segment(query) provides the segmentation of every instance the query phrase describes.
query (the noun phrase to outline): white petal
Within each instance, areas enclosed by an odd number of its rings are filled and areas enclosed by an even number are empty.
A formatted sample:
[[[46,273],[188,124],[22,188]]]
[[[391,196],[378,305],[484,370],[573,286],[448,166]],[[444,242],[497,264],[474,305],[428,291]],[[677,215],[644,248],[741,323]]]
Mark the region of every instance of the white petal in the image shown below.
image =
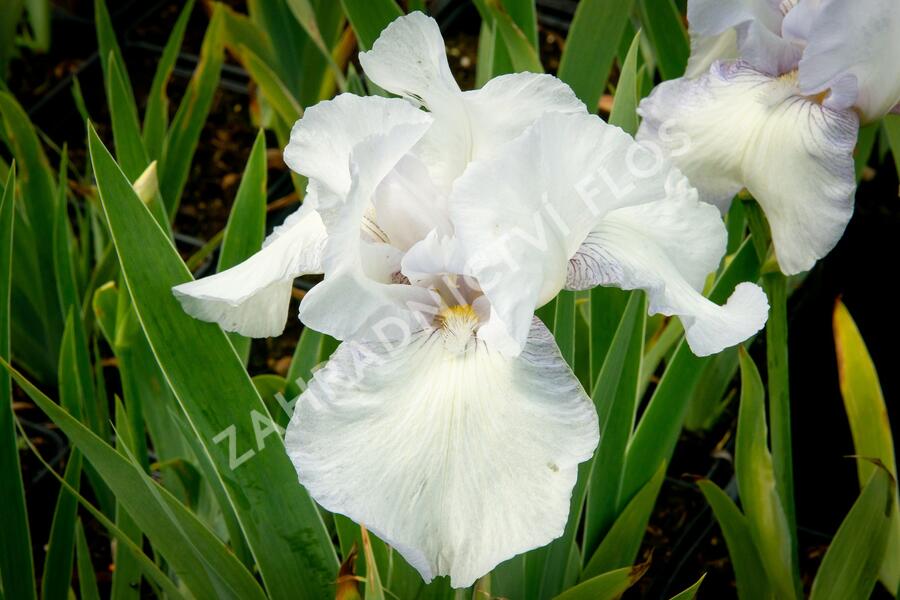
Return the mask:
[[[665,197],[668,167],[621,130],[608,125],[596,116],[547,113],[529,131],[507,145],[497,159],[474,162],[455,183],[450,205],[451,218],[467,255],[468,269],[477,279],[499,320],[510,328],[509,335],[521,345],[525,341],[534,309],[552,299],[564,285],[568,261],[597,221],[608,211],[621,206],[640,203]]]
[[[494,156],[501,145],[517,137],[541,116],[549,112],[572,114],[588,114],[587,108],[567,84],[550,75],[525,72],[502,75],[490,80],[480,89],[463,92],[470,118],[478,127],[473,127],[473,160]]]
[[[315,182],[318,190],[322,196],[343,198],[351,186],[350,155],[356,146],[373,135],[388,135],[394,128],[411,123],[431,122],[429,117],[400,99],[389,99],[376,96],[362,97],[351,94],[342,94],[331,100],[322,102],[306,110],[302,118],[296,122],[291,132],[290,140],[284,151],[284,160],[291,169]]]
[[[557,113],[585,115],[588,111],[567,84],[550,75],[530,73],[504,74],[491,80],[480,89],[464,92],[462,96],[464,120],[454,119],[453,113],[446,116],[434,110],[436,125],[424,138],[417,149],[437,173],[436,178],[448,184],[459,176],[470,162],[495,157],[506,143],[518,137],[541,116],[548,113]],[[461,128],[469,132],[464,146],[455,149],[453,133]],[[443,130],[450,127],[450,136]],[[450,151],[451,160],[446,159]]]
[[[436,20],[417,11],[396,19],[382,32],[370,51],[361,53],[359,59],[367,77],[383,89],[426,105],[443,102],[443,97],[449,94],[458,94],[460,90],[451,72],[447,61],[445,45]]]
[[[853,112],[831,110],[799,96],[792,77],[771,78],[740,63],[714,65],[708,75],[696,80],[680,79],[662,83],[640,104],[639,112],[644,118],[637,140],[661,148],[701,192],[701,199],[725,208],[739,188],[746,187],[760,203],[770,223],[780,269],[789,275],[810,269],[816,260],[827,254],[841,236],[852,213],[855,182],[852,156],[859,120]]]
[[[390,283],[374,279],[361,265],[356,268],[341,267],[308,292],[301,303],[299,317],[306,326],[341,340],[352,338],[357,339],[374,339],[398,331],[419,331],[430,325],[441,306],[440,299],[431,291],[425,288],[401,283]],[[360,252],[377,251],[367,243],[363,243]]]
[[[802,93],[812,95],[831,89],[832,93],[825,101],[826,106],[839,110],[854,106],[860,109],[864,121],[874,121],[888,113],[900,100],[900,72],[896,61],[900,54],[900,3],[895,0],[822,0],[820,9],[810,27],[808,43],[799,66],[799,79]]]
[[[727,241],[727,232],[718,211],[711,205],[699,201],[697,192],[680,172],[672,171],[666,186],[666,196],[662,199],[635,206],[625,207],[612,211],[599,221],[598,227],[605,228],[615,227],[623,218],[631,222],[643,219],[644,223],[640,228],[646,241],[660,248],[681,275],[694,290],[701,291],[709,274],[716,269],[725,253]],[[599,285],[598,276],[592,272],[596,266],[584,261],[584,243],[569,261],[566,288],[573,290],[583,290]],[[596,228],[589,236],[597,234]]]
[[[388,244],[380,242],[371,242],[363,240],[360,253],[362,271],[368,278],[376,282],[388,284],[398,282],[400,278],[403,252]]]
[[[403,275],[409,279],[414,285],[433,286],[441,276],[463,274],[466,267],[462,249],[457,238],[450,236],[443,236],[436,230],[432,230],[426,237],[412,247],[403,257],[401,262]]]
[[[285,327],[293,280],[300,275],[322,272],[322,254],[326,239],[326,232],[318,213],[305,203],[266,239],[263,249],[241,263],[225,271],[174,287],[173,291],[187,313],[201,320],[218,323],[223,329],[251,337],[267,337],[279,335]]]
[[[696,39],[701,48],[707,51],[718,42],[725,42],[720,36],[733,28],[737,39],[738,56],[760,70],[773,75],[778,75],[794,69],[801,56],[801,48],[781,37],[783,13],[777,0],[691,0],[688,4],[688,18],[692,38]],[[721,56],[708,58],[729,59],[734,57],[724,52]],[[728,48],[720,45],[718,49]]]
[[[408,151],[422,136],[431,122],[427,115],[410,107],[412,112],[406,122],[395,125],[388,133],[371,135],[354,147],[349,158],[351,184],[344,203],[335,202],[323,215],[328,235],[323,261],[326,278],[306,295],[300,307],[300,318],[307,326],[341,340],[357,334],[366,337],[379,334],[373,327],[383,320],[402,321],[404,326],[421,328],[421,311],[436,304],[432,293],[422,288],[385,282],[385,273],[372,273],[375,265],[396,262],[394,253],[381,244],[361,241],[360,230],[365,216],[371,208],[375,190]],[[373,253],[388,253],[383,256],[372,256]]]
[[[442,235],[447,236],[452,234],[452,226],[449,220],[446,193],[434,184],[425,165],[417,158],[411,155],[406,155],[387,176],[377,188],[374,202],[376,222],[387,237],[392,245],[402,250],[406,250],[422,239],[432,230],[436,230]]]
[[[399,551],[427,579],[449,574],[452,587],[467,587],[506,558],[546,544],[564,532],[578,464],[590,458],[599,439],[596,411],[557,349],[549,331],[536,319],[524,353],[513,359],[487,349],[472,336],[472,323],[459,322],[392,344],[343,343],[299,399],[284,441],[302,483],[323,507],[364,524]]]
[[[580,289],[601,285],[647,290],[650,314],[678,315],[684,326],[688,343],[696,355],[705,356],[742,342],[762,328],[766,321],[768,306],[765,294],[758,286],[748,283],[739,284],[725,306],[716,305],[700,294],[706,275],[715,269],[725,251],[726,232],[716,207],[697,201],[695,191],[684,187],[681,193],[672,194],[665,200],[618,209],[605,216],[590,234],[570,263],[570,288]]]
[[[512,338],[510,334],[511,328],[501,320],[496,310],[492,307],[488,298],[482,295],[473,302],[472,307],[479,316],[481,323],[477,333],[480,340],[484,341],[487,347],[506,356],[515,356],[520,353],[522,347],[520,342]]]
[[[417,152],[428,166],[433,179],[438,185],[447,189],[472,160],[489,157],[503,144],[518,136],[541,115],[548,112],[586,113],[586,109],[568,86],[555,77],[543,74],[523,73],[504,75],[491,80],[481,89],[461,93],[448,68],[443,40],[436,22],[420,13],[414,12],[393,22],[381,35],[371,51],[360,55],[360,61],[368,77],[381,87],[425,106],[435,118],[434,125],[417,148]]]

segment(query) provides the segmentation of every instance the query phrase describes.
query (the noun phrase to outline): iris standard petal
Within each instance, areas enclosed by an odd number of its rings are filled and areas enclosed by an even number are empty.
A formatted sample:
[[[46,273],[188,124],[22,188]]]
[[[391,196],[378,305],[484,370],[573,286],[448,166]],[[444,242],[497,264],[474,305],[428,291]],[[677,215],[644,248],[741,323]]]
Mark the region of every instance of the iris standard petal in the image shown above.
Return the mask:
[[[286,446],[302,483],[321,506],[364,524],[399,551],[426,579],[449,574],[452,587],[467,587],[505,559],[547,543],[563,534],[579,463],[590,458],[599,439],[596,410],[561,356],[549,331],[535,318],[524,352],[512,359],[493,351],[473,337],[474,318],[461,310],[440,329],[423,332],[407,340],[364,344],[344,342],[298,400],[286,437]]]
[[[864,122],[877,120],[889,112],[900,100],[900,70],[896,61],[900,54],[900,3],[895,0],[822,0],[820,8],[810,26],[807,45],[799,65],[799,84],[803,94],[812,95],[831,90],[823,104],[838,111],[854,106],[859,109]]]
[[[333,99],[321,102],[307,109],[301,119],[293,126],[289,142],[284,151],[284,160],[292,170],[309,178],[316,186],[322,204],[333,203],[335,197],[341,202],[351,186],[350,155],[356,146],[373,135],[387,135],[397,126],[429,119],[402,99],[392,99],[375,96],[362,97],[351,94],[341,94]]]
[[[304,204],[268,237],[261,250],[243,262],[225,271],[174,287],[173,291],[187,313],[201,320],[218,323],[223,329],[251,337],[266,337],[280,335],[286,324],[293,280],[300,275],[322,272],[322,255],[326,239],[326,232],[318,213],[309,205]]]
[[[555,77],[545,74],[518,73],[499,76],[491,80],[480,89],[465,92],[455,97],[457,101],[452,110],[428,105],[436,123],[415,150],[428,165],[434,179],[447,189],[472,161],[492,158],[508,142],[518,137],[541,116],[547,113],[587,114],[587,110],[568,85]]]
[[[407,250],[423,238],[431,231],[436,229],[441,235],[448,236],[452,234],[452,226],[449,220],[446,193],[433,182],[424,163],[417,157],[407,154],[377,187],[374,202],[375,214],[378,225],[392,245],[402,250]]]
[[[468,271],[476,277],[499,320],[510,328],[509,335],[522,346],[528,333],[534,309],[552,299],[564,286],[568,262],[597,221],[609,211],[622,206],[665,198],[668,167],[620,129],[606,124],[598,116],[549,113],[539,119],[530,130],[506,146],[499,157],[473,163],[455,183],[450,203],[451,219],[467,255]]]
[[[377,85],[428,109],[435,119],[427,140],[423,140],[419,153],[435,183],[444,188],[448,188],[453,179],[464,169],[469,159],[472,132],[462,99],[462,92],[452,76],[447,61],[445,45],[436,21],[417,11],[396,19],[383,31],[369,52],[361,53],[359,59],[367,77]]]
[[[822,6],[821,0],[803,0],[801,3],[796,0],[789,0],[792,6],[785,16],[781,27],[782,37],[803,48],[808,44],[810,29]]]
[[[460,94],[460,89],[449,68],[444,42],[437,22],[419,11],[397,18],[384,29],[370,51],[361,53],[358,58],[367,77],[385,90],[425,105],[442,104],[445,96]]]
[[[703,53],[692,59],[695,74],[702,66],[709,66],[715,59],[729,59],[734,57],[727,32],[732,29],[736,35],[737,55],[760,70],[773,75],[785,73],[795,68],[801,56],[801,48],[782,38],[783,3],[776,0],[691,0],[688,4],[688,19],[692,40],[692,53],[696,50]],[[720,56],[711,55],[712,50],[723,52]]]
[[[385,89],[414,101],[428,109],[435,119],[434,124],[416,149],[436,184],[447,189],[471,161],[491,156],[500,146],[518,136],[540,116],[547,112],[586,113],[586,108],[565,83],[550,75],[529,73],[503,75],[490,81],[481,89],[461,92],[449,71],[442,37],[436,21],[418,11],[395,20],[381,35],[371,51],[360,55],[360,61],[369,79]]]
[[[503,144],[516,138],[545,113],[588,114],[587,108],[567,84],[550,75],[524,72],[502,75],[488,81],[482,88],[463,93],[473,129],[473,145],[472,160],[492,157]]]
[[[705,77],[695,80],[680,79],[662,83],[638,108],[644,119],[636,139],[664,151],[700,191],[702,200],[713,202],[725,210],[734,194],[745,186],[762,207],[770,224],[777,257],[783,273],[792,274],[807,270],[836,244],[852,215],[855,181],[852,154],[858,130],[858,117],[851,111],[833,111],[798,95],[793,77],[771,78],[739,62],[716,64]]]
[[[694,354],[701,356],[713,354],[743,341],[763,327],[767,319],[768,303],[764,293],[756,284],[740,283],[725,306],[718,306],[700,294],[706,276],[716,268],[725,251],[726,231],[716,207],[698,201],[695,190],[684,185],[665,199],[636,206],[623,207],[607,214],[593,230],[570,262],[568,288],[585,289],[599,285],[645,290],[648,294],[650,314],[678,315],[684,326],[686,338]]]
[[[334,203],[323,215],[328,235],[323,261],[325,278],[304,297],[300,309],[300,319],[309,327],[339,339],[346,339],[354,335],[366,337],[380,333],[372,327],[381,321],[401,322],[407,327],[420,326],[421,311],[437,305],[430,290],[372,278],[366,267],[390,260],[391,256],[371,256],[372,252],[395,254],[385,244],[361,240],[361,230],[371,210],[375,189],[430,126],[431,120],[427,114],[408,105],[407,121],[395,125],[388,133],[371,135],[354,147],[350,156],[351,185],[344,201]]]
[[[401,264],[403,275],[415,285],[421,285],[427,287],[442,285],[448,277],[456,278],[463,273],[466,267],[462,249],[457,238],[450,236],[441,235],[437,230],[433,230],[417,243],[403,256]],[[467,304],[464,300],[458,304]]]

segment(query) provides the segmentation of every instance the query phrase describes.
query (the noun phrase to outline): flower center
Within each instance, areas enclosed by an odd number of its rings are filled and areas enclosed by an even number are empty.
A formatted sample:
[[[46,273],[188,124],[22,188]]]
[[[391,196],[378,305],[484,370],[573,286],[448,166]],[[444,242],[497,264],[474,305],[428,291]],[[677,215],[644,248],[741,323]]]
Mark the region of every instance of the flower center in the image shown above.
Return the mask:
[[[444,309],[436,316],[436,323],[440,329],[450,332],[459,333],[466,331],[472,332],[478,324],[479,320],[477,313],[470,304],[452,306]]]
[[[471,305],[466,304],[446,308],[439,313],[434,321],[441,335],[445,350],[455,355],[463,355],[476,346],[477,342],[475,332],[479,324],[478,315]]]
[[[791,96],[800,96],[798,81],[799,76],[797,68],[779,76],[777,80],[785,85],[786,92]],[[813,96],[801,96],[811,102],[821,105],[831,92],[829,88]]]

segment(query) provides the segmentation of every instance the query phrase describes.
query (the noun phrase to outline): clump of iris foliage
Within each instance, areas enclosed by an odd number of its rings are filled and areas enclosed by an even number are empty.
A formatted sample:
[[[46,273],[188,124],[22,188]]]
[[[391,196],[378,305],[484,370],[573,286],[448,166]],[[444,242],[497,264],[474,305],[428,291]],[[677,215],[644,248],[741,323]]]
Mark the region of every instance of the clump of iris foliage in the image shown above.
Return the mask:
[[[166,93],[195,3],[186,1],[153,74],[145,107],[137,101],[105,0],[95,0],[94,12],[111,136],[102,141],[74,84],[90,159],[84,173],[69,168],[67,150],[44,140],[1,78],[0,82],[0,303],[0,598],[136,598],[148,594],[177,598],[618,598],[654,568],[641,546],[681,431],[712,427],[739,386],[733,486],[696,482],[722,529],[740,598],[865,598],[879,585],[894,597],[900,590],[900,525],[893,440],[875,367],[847,308],[838,302],[832,323],[845,408],[858,457],[859,492],[806,589],[801,582],[792,464],[786,301],[808,270],[834,246],[851,216],[855,186],[880,138],[900,157],[900,116],[884,116],[900,99],[900,73],[878,73],[900,40],[900,11],[884,0],[866,0],[862,18],[831,2],[722,3],[581,0],[571,23],[555,78],[542,74],[535,0],[473,0],[481,20],[474,94],[460,92],[448,69],[439,30],[421,0],[249,0],[247,15],[217,2],[205,3],[209,19],[196,68],[178,104]],[[226,228],[185,261],[174,246],[178,207],[229,54],[253,80],[258,128]],[[354,381],[344,369],[371,314],[398,319],[392,298],[440,303],[401,365],[441,359],[441,370],[409,370],[406,388],[376,369]],[[667,170],[655,180],[616,180],[638,196],[596,218],[572,211],[553,176],[616,161],[638,147],[633,138],[655,145]],[[447,187],[447,229],[417,220],[341,212],[390,171],[409,187],[420,159],[431,171],[415,200],[434,202]],[[514,226],[515,205],[553,208],[563,250],[512,247],[520,263],[545,269],[524,279],[491,263],[491,227]],[[301,303],[303,330],[286,373],[249,376],[250,339],[282,332],[297,275],[326,274]],[[9,1],[0,8],[0,78],[19,47],[45,51],[51,43],[49,3]],[[267,223],[267,133],[284,151],[301,208],[282,224]],[[28,399],[65,435],[71,447],[62,469],[46,463],[17,419],[12,402]],[[34,514],[19,462],[33,453],[60,482],[52,513]],[[376,288],[357,260],[372,241],[396,249],[404,236],[402,267]],[[429,345],[436,335],[453,356],[485,352],[491,365],[456,369]],[[99,585],[92,550],[106,544],[113,563],[111,583]],[[513,396],[531,420],[491,413],[495,394]],[[458,407],[485,411],[455,430],[442,426]],[[865,31],[869,49],[844,55],[834,22],[854,44]],[[766,381],[745,348],[765,337]],[[48,540],[32,540],[28,519],[52,519]],[[192,272],[217,253],[216,275],[193,282]],[[668,127],[670,118],[695,144],[682,153]],[[703,596],[703,571],[677,598]],[[444,393],[457,404],[414,410]],[[595,115],[604,95],[613,100],[605,123]],[[409,416],[380,408],[412,399]],[[465,129],[463,161],[451,153]],[[477,282],[455,285],[463,272]]]

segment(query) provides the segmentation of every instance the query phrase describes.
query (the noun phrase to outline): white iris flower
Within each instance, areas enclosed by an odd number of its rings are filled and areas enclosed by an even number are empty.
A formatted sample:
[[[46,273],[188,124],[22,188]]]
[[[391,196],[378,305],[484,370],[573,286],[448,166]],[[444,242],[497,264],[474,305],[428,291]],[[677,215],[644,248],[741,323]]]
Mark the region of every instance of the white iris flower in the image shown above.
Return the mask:
[[[832,249],[842,235],[853,211],[855,184],[853,157],[859,125],[881,118],[900,102],[900,2],[895,0],[689,0],[688,11],[693,53],[685,77],[660,84],[638,110],[644,119],[636,139],[658,143],[698,189],[702,200],[718,205],[724,213],[737,191],[745,187],[758,201],[770,223],[776,255],[782,271],[788,275],[807,270]]]
[[[299,316],[305,325],[344,341],[298,400],[285,440],[301,482],[322,506],[366,525],[403,554],[425,579],[448,574],[454,587],[467,587],[502,561],[562,535],[579,464],[591,457],[599,438],[596,409],[558,350],[552,335],[533,313],[561,290],[607,285],[648,291],[651,312],[680,316],[693,352],[705,356],[742,341],[763,327],[768,308],[765,296],[755,284],[741,283],[725,306],[717,306],[698,293],[725,253],[726,233],[716,208],[701,202],[682,174],[621,131],[590,114],[566,84],[551,76],[526,73],[499,76],[479,90],[462,93],[451,75],[437,23],[418,12],[395,20],[360,61],[371,81],[402,98],[342,96],[310,108],[294,127],[284,158],[290,167],[310,179],[305,204],[269,236],[261,252],[228,271],[174,288],[188,313],[249,336],[275,336],[284,329],[294,277],[323,272],[325,278],[302,299]]]

